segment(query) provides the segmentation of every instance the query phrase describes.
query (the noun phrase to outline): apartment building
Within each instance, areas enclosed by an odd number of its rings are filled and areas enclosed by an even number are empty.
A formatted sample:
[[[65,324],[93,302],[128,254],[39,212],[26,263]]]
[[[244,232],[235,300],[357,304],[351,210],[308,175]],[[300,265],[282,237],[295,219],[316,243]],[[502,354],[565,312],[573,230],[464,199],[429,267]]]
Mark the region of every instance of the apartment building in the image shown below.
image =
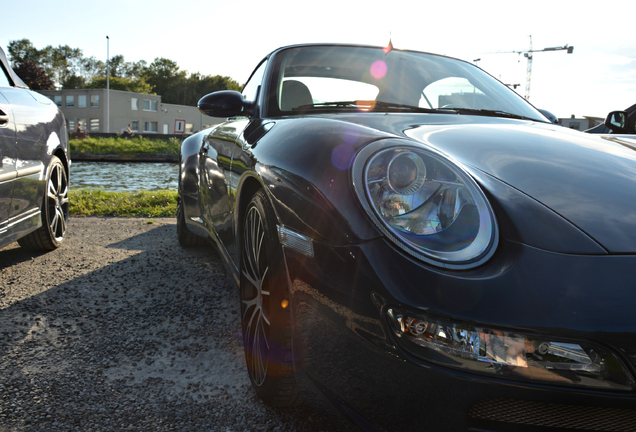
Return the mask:
[[[151,95],[117,90],[95,89],[72,89],[68,90],[43,90],[39,92],[54,101],[60,108],[65,115],[69,132],[75,132],[79,124],[84,132],[102,132],[121,133],[130,125],[133,132],[144,135],[159,134],[188,134],[199,131],[215,124],[220,123],[226,119],[210,117],[200,112],[197,107],[162,103],[160,95]],[[109,105],[109,116],[106,109]]]

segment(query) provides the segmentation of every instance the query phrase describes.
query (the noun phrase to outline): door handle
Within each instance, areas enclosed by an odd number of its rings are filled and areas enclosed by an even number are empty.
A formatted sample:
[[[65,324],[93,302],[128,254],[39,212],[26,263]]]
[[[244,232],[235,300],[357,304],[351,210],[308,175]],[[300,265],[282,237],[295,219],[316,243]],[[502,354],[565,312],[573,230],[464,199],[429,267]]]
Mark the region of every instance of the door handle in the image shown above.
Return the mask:
[[[7,127],[9,123],[9,118],[7,114],[2,110],[0,110],[0,127]]]

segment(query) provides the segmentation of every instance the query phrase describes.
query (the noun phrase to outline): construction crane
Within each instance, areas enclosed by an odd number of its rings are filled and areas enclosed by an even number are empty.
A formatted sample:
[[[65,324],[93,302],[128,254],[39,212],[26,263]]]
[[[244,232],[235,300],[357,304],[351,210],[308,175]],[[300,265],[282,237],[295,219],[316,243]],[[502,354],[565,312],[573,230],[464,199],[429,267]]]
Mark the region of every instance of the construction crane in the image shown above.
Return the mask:
[[[522,54],[526,57],[527,61],[526,83],[525,90],[525,99],[530,100],[531,73],[532,69],[533,54],[537,52],[558,51],[562,50],[566,50],[568,54],[573,53],[574,46],[565,45],[560,47],[552,47],[534,50],[532,44],[532,35],[529,36],[530,40],[529,49],[525,50],[505,51],[498,51],[495,53],[511,53]]]

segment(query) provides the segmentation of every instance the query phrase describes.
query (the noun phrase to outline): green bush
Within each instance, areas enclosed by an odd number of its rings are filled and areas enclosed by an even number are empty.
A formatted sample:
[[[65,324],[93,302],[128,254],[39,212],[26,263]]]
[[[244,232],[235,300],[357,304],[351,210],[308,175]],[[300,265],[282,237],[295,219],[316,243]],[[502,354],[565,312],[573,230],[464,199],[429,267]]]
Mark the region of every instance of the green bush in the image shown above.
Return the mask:
[[[69,210],[71,216],[107,216],[130,217],[176,217],[177,201],[177,190],[164,190],[129,192],[112,192],[99,189],[80,189],[69,191],[69,197],[70,201]]]
[[[69,142],[70,151],[84,153],[133,154],[141,153],[160,154],[178,154],[182,140],[178,138],[162,139],[149,139],[139,135],[130,138],[114,137],[91,137],[80,139],[70,139]]]

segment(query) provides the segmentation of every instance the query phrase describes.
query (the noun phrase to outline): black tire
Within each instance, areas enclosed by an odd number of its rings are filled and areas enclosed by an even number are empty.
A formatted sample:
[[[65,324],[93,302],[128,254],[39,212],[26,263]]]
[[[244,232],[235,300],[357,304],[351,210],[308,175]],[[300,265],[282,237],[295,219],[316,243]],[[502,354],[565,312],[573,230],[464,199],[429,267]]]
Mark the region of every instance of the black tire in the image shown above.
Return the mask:
[[[41,211],[42,226],[28,235],[18,240],[18,242],[22,247],[35,250],[44,250],[48,251],[53,250],[59,247],[63,241],[66,232],[69,214],[69,199],[68,176],[64,166],[58,157],[53,156],[49,165],[46,182],[46,188],[43,200]]]
[[[199,247],[207,245],[206,239],[195,234],[190,231],[186,225],[184,213],[182,206],[182,201],[180,197],[178,197],[177,206],[177,230],[178,240],[181,246],[186,248],[191,247]]]
[[[256,193],[247,207],[243,221],[242,240],[240,290],[243,342],[247,366],[251,382],[258,396],[265,402],[273,406],[293,406],[301,403],[294,373],[293,363],[291,321],[288,283],[285,274],[282,248],[278,241],[274,211],[264,191],[260,190]]]

